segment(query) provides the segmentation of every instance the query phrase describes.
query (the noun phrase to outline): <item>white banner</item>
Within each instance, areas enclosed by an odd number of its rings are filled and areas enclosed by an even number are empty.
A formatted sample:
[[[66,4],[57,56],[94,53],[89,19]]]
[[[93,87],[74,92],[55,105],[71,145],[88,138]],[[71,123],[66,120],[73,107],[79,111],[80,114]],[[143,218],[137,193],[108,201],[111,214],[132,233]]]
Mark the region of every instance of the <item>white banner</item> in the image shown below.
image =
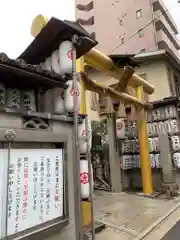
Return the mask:
[[[12,149],[10,152],[9,179],[8,196],[8,236],[54,219],[63,216],[63,168],[62,149]],[[4,161],[0,161],[0,170],[5,168],[1,165]],[[3,158],[7,160],[7,156]],[[2,185],[0,185],[2,190]]]

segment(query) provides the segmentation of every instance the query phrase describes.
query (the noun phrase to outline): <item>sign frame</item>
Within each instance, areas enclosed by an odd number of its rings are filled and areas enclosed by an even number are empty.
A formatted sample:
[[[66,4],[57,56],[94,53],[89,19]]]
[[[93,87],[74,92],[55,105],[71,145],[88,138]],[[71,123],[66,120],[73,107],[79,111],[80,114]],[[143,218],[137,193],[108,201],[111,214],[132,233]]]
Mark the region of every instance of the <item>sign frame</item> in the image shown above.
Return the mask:
[[[56,230],[59,230],[68,224],[69,213],[68,194],[68,175],[67,171],[68,163],[68,135],[57,133],[39,131],[19,130],[15,131],[16,136],[13,142],[8,142],[5,138],[3,133],[2,135],[2,131],[5,133],[4,129],[0,129],[0,142],[7,142],[7,147],[9,148],[4,148],[4,150],[7,149],[8,155],[8,161],[6,161],[6,178],[4,184],[6,192],[3,196],[3,202],[2,209],[5,209],[4,214],[4,218],[2,218],[1,226],[4,228],[2,235],[4,235],[4,239],[9,239],[7,240],[16,239],[24,239],[28,238],[28,239],[32,238],[37,237],[37,238],[42,237],[44,233],[46,237]],[[7,167],[9,164],[10,154],[10,150],[15,148],[16,149],[26,149],[28,145],[32,145],[32,147],[29,146],[28,148],[33,149],[43,149],[43,147],[36,147],[37,144],[41,145],[46,144],[52,144],[57,147],[53,147],[51,148],[62,149],[63,155],[62,153],[63,163],[63,177],[64,175],[63,182],[64,186],[63,189],[63,216],[46,222],[33,227],[13,235],[7,236],[7,218],[6,214],[7,210],[7,197],[8,189],[7,185],[8,179],[8,174]],[[45,148],[50,148],[49,146]]]

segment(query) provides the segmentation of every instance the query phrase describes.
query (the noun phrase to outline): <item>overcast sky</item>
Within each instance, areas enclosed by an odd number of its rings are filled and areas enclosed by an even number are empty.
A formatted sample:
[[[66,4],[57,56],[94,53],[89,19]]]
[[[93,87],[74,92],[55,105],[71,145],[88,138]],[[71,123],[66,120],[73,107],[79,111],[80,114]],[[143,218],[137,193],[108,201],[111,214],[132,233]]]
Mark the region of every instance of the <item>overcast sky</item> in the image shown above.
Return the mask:
[[[0,28],[0,52],[4,52],[8,54],[9,57],[14,58],[18,57],[23,50],[27,47],[32,40],[33,39],[30,34],[30,29],[33,18],[40,13],[49,17],[53,16],[62,19],[66,19],[73,20],[75,15],[74,10],[74,0],[4,0],[6,1],[1,0]]]
[[[54,16],[61,19],[65,19],[74,20],[74,0],[13,0],[7,0],[3,1],[1,0],[0,28],[0,52],[4,52],[8,54],[12,58],[18,57],[18,56],[29,44],[33,39],[30,34],[30,29],[33,18],[40,13],[49,17]],[[180,30],[180,3],[176,4],[178,0],[164,0],[168,7],[171,8],[171,12]],[[103,1],[109,1],[105,0]]]

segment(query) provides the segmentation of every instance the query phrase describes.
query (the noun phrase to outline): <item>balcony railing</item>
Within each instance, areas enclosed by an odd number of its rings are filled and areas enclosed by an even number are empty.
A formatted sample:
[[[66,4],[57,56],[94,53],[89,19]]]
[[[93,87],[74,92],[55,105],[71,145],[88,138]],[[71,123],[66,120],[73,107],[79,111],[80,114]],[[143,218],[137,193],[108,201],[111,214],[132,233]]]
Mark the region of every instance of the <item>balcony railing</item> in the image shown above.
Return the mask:
[[[174,47],[178,50],[180,49],[180,42],[176,36],[176,35],[168,23],[166,19],[162,14],[161,16],[161,11],[157,10],[159,11],[156,11],[154,17],[155,15],[155,23],[156,29],[157,31],[162,30],[163,30],[172,43],[173,45],[174,43]]]
[[[162,49],[168,50],[169,49],[176,55],[178,55],[178,52],[174,45],[165,32],[161,29],[162,30],[158,30],[157,33],[157,39],[159,48]]]
[[[153,10],[155,11],[160,10],[162,14],[163,14],[167,21],[169,23],[175,34],[178,34],[178,28],[171,15],[167,9],[165,5],[162,0],[152,0],[153,4]]]

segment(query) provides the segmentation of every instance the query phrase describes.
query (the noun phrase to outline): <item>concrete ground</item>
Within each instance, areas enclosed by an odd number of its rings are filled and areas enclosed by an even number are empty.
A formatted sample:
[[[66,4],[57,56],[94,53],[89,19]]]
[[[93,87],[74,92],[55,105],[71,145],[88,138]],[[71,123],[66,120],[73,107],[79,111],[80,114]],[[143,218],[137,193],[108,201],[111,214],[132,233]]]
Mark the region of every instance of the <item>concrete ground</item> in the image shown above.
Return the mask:
[[[162,240],[179,240],[180,238],[180,221],[178,221],[174,227],[164,236]]]
[[[171,228],[175,225],[178,220],[176,222],[172,223],[175,219],[172,221],[170,225],[166,222],[168,217],[170,216],[173,208],[173,213],[177,214],[177,217],[180,216],[180,198],[176,198],[172,200],[166,200],[165,198],[157,199],[151,199],[146,197],[138,196],[134,194],[118,193],[110,193],[106,192],[96,191],[94,197],[95,219],[103,223],[105,223],[107,227],[100,233],[96,235],[96,240],[107,240],[111,239],[116,240],[132,240],[130,239],[137,240],[144,239],[148,240],[155,239],[161,239],[168,231]],[[167,225],[163,230],[162,222]],[[149,234],[149,230],[151,234],[151,238]]]

